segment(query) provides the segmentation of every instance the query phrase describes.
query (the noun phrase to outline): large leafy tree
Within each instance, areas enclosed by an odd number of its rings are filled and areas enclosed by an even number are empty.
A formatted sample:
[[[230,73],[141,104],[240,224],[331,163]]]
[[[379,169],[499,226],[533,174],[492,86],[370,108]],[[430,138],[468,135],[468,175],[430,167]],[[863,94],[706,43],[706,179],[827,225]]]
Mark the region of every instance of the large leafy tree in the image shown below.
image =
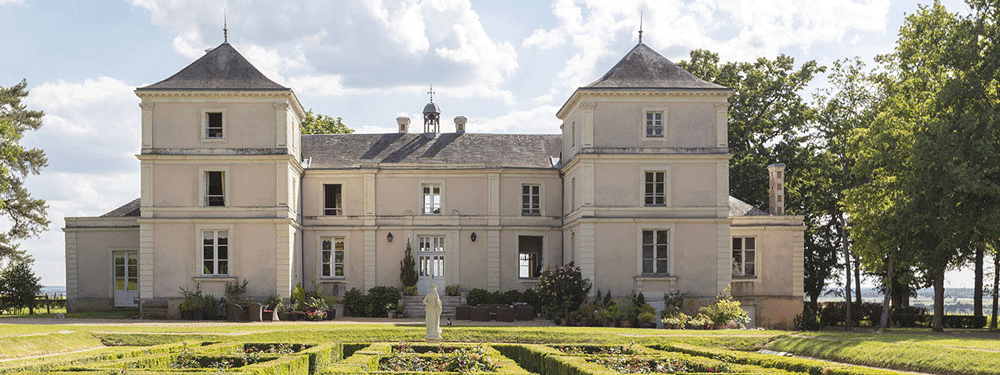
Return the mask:
[[[36,148],[30,149],[24,147],[19,143],[27,130],[37,130],[42,124],[43,111],[28,110],[22,101],[28,94],[26,81],[22,81],[11,87],[0,87],[0,217],[9,222],[9,230],[0,231],[0,260],[7,258],[22,258],[25,252],[18,248],[16,241],[35,236],[45,229],[49,223],[46,217],[46,206],[44,200],[33,198],[24,186],[27,176],[40,173],[41,169],[46,166],[47,160],[42,150]]]
[[[752,62],[731,62],[721,63],[718,54],[705,50],[691,51],[689,61],[681,61],[678,65],[702,79],[732,88],[735,92],[730,98],[728,139],[730,152],[733,156],[730,162],[730,194],[757,207],[766,207],[768,200],[766,187],[768,182],[767,165],[774,163],[786,163],[786,211],[791,214],[802,214],[806,216],[807,234],[805,245],[805,258],[806,292],[814,302],[819,296],[837,261],[836,253],[840,243],[840,234],[823,225],[828,219],[824,212],[813,213],[807,205],[807,200],[827,193],[814,191],[818,186],[807,183],[822,173],[815,168],[816,145],[810,141],[812,136],[810,129],[817,118],[818,112],[807,103],[802,94],[814,77],[826,69],[811,61],[797,66],[792,57],[781,55],[774,59],[761,58]]]
[[[942,330],[945,270],[971,260],[972,250],[996,238],[1000,229],[996,224],[1000,218],[1000,131],[996,124],[1000,121],[997,68],[1000,58],[998,47],[997,6],[993,1],[968,1],[972,13],[966,17],[950,13],[939,3],[924,7],[906,19],[894,52],[879,58],[886,71],[882,83],[887,93],[884,105],[869,128],[859,133],[857,154],[859,173],[870,177],[867,182],[848,193],[846,203],[855,227],[852,233],[858,245],[875,252],[881,251],[886,259],[907,259],[935,292],[934,330]]]
[[[333,118],[329,116],[321,114],[315,114],[312,109],[306,111],[306,115],[301,122],[301,134],[335,134],[342,133],[346,134],[355,132],[349,128],[342,122],[342,118]]]

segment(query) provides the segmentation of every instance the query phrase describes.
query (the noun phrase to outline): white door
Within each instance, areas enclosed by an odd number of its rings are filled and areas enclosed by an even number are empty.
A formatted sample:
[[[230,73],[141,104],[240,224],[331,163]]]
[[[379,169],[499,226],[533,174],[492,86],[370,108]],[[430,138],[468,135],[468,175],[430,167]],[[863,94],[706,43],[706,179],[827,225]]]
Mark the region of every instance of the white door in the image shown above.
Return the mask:
[[[139,298],[138,279],[138,256],[136,251],[113,251],[114,293],[114,303],[115,307],[137,307]]]
[[[429,290],[430,285],[437,285],[439,295],[444,292],[445,282],[445,250],[444,245],[445,237],[420,237],[417,256],[418,273],[419,277],[417,286],[419,295],[425,295]]]

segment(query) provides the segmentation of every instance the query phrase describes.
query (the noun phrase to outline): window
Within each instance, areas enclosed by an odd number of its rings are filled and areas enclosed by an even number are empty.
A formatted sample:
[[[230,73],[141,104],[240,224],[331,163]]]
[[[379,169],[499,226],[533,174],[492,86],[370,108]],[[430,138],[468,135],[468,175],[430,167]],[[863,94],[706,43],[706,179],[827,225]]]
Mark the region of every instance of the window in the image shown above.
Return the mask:
[[[669,274],[668,263],[668,231],[664,230],[643,230],[642,235],[643,240],[642,247],[642,274]]]
[[[342,190],[340,184],[325,184],[324,187],[325,200],[324,209],[324,215],[333,216],[338,215],[342,215]]]
[[[663,137],[663,111],[649,111],[644,114],[646,114],[646,120],[645,124],[646,128],[646,137]]]
[[[423,237],[419,237],[419,251],[426,252],[441,252],[445,251],[445,237],[425,237],[421,236]]]
[[[532,185],[526,184],[522,186],[522,216],[538,216],[541,214],[540,209],[540,185]]]
[[[229,270],[228,263],[229,259],[228,242],[228,231],[224,230],[208,230],[202,231],[203,237],[203,256],[202,254],[203,267],[202,274],[216,276],[229,275]]]
[[[441,210],[441,184],[422,184],[423,196],[423,208],[422,213],[426,215],[433,215],[440,214]]]
[[[519,278],[538,278],[542,269],[542,258],[543,236],[519,236],[518,258]]]
[[[734,237],[732,240],[733,246],[732,250],[733,258],[733,277],[746,277],[751,278],[756,276],[755,263],[755,237]]]
[[[575,178],[574,176],[571,180],[570,195],[570,211],[573,211],[576,207],[576,187]]]
[[[219,112],[207,112],[206,115],[205,138],[210,139],[224,139],[223,117],[223,113]]]
[[[344,237],[323,237],[321,240],[321,265],[322,269],[321,274],[322,277],[345,277],[344,267],[345,249],[345,242]]]
[[[224,171],[206,171],[205,174],[206,187],[205,194],[205,206],[214,207],[221,207],[226,205],[225,200],[225,192]]]
[[[445,237],[419,237],[419,251],[425,253],[418,255],[418,273],[420,277],[440,277],[444,276],[445,258],[443,254],[445,250]],[[429,252],[440,253],[442,255],[425,254]]]
[[[661,171],[657,171],[655,172],[645,172],[645,206],[665,206],[665,172]]]

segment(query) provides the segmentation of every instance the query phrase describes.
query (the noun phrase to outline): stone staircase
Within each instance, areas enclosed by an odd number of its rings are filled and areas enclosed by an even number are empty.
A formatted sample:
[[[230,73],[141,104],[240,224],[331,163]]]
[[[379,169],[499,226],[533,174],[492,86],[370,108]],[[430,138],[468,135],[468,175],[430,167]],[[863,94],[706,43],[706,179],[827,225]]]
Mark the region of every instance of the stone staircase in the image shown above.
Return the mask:
[[[425,315],[425,311],[423,303],[424,296],[403,296],[401,301],[406,303],[406,306],[404,310],[404,318],[411,319],[423,319]],[[455,307],[463,303],[463,298],[459,296],[445,296],[440,296],[442,303],[442,319],[450,318],[455,319]]]

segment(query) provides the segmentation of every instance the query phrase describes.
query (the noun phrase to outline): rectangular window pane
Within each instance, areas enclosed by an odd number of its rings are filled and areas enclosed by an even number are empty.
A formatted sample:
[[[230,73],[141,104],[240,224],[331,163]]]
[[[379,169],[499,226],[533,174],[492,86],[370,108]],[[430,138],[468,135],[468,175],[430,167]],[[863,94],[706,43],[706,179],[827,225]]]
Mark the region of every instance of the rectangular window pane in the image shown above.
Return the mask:
[[[229,262],[220,260],[218,263],[218,274],[221,275],[228,275],[228,263]]]
[[[125,276],[125,267],[123,266],[116,266],[115,269],[115,277],[120,278],[124,278]]]
[[[329,264],[323,264],[322,269],[322,275],[323,277],[327,277],[331,276],[332,272],[331,271],[331,265]]]
[[[215,274],[214,269],[214,262],[210,261],[205,261],[204,263],[203,274],[209,275],[214,274]]]
[[[344,275],[344,269],[343,265],[337,265],[335,269],[335,273],[334,276],[339,277],[343,277]]]
[[[748,250],[756,249],[755,248],[755,237],[749,237],[745,239],[746,244],[745,248]]]
[[[338,184],[326,184],[324,187],[324,215],[342,215],[342,185]]]
[[[643,269],[642,273],[649,274],[655,273],[654,269],[653,268],[653,260],[651,259],[644,259],[643,262]]]
[[[220,171],[210,171],[206,172],[206,206],[225,206],[224,185],[224,173]]]
[[[223,134],[222,113],[207,113],[206,138],[222,138]]]

